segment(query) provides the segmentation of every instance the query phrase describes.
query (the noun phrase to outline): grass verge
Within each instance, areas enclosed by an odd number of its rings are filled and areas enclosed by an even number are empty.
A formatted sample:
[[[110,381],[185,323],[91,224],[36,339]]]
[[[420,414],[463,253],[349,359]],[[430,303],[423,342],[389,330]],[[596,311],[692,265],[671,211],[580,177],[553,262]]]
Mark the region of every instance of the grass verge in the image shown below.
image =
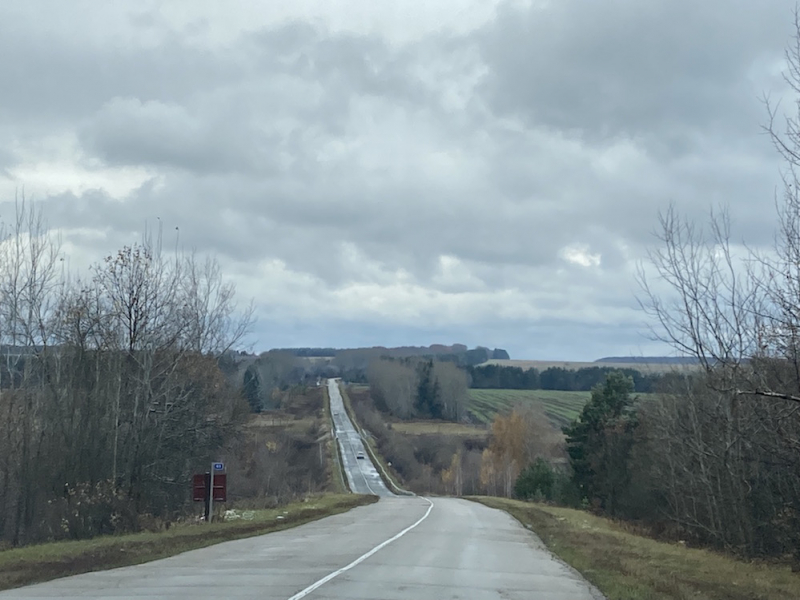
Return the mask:
[[[338,441],[333,433],[334,429],[334,425],[330,407],[330,400],[327,386],[323,386],[324,409],[325,422],[329,424],[331,429],[331,438],[327,443],[327,458],[331,476],[331,485],[335,493],[339,493],[344,494],[350,491],[345,480],[343,466],[340,454]]]
[[[0,551],[0,590],[4,590],[76,574],[138,564],[227,541],[259,535],[285,529],[343,512],[360,505],[371,504],[379,499],[375,496],[346,494],[336,495],[332,494],[309,498],[306,502],[298,502],[274,509],[253,511],[253,519],[225,522],[175,525],[166,531],[113,536],[102,536],[88,540],[56,542]]]
[[[710,551],[687,548],[681,545],[660,542],[628,532],[623,525],[582,511],[546,506],[499,498],[471,497],[470,499],[491,507],[507,511],[524,525],[536,532],[551,551],[576,569],[611,600],[797,600],[800,596],[800,575],[792,572],[788,566],[742,561]]]

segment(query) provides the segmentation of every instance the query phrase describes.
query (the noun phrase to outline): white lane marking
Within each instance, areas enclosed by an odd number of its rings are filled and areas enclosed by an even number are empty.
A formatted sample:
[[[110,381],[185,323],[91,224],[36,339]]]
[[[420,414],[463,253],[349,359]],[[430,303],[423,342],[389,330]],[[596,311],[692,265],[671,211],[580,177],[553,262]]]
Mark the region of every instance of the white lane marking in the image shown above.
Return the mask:
[[[362,469],[358,459],[357,453],[351,440],[350,442],[350,448],[353,453],[355,457],[355,465],[362,477],[366,486],[372,495],[381,495],[375,493],[375,492],[370,485]],[[364,447],[364,443],[359,435],[358,440],[362,447],[361,451],[366,455],[366,450]],[[375,467],[370,458],[369,461],[376,473],[377,474]],[[366,457],[361,461],[367,461]]]
[[[303,590],[292,596],[287,600],[300,600],[334,578],[356,566],[383,548],[412,530],[425,520],[429,515],[434,505],[432,501],[427,498],[424,498],[430,505],[424,515],[418,521],[387,540],[378,545],[349,564],[329,574]]]
[[[347,415],[347,422],[350,426],[350,431],[345,431],[343,427],[342,432],[347,433],[347,442],[348,448],[352,454],[355,461],[354,467],[362,477],[367,488],[371,494],[379,496],[370,485],[359,462],[355,445],[349,435],[351,432],[358,437],[358,442],[362,447],[360,451],[366,455],[366,450],[364,447],[364,442]],[[344,410],[343,401],[338,385],[331,383],[335,380],[329,380],[329,400],[332,398],[334,389],[337,397],[337,402],[342,404],[342,410]],[[348,477],[355,487],[355,479],[349,469],[345,469],[348,473]],[[346,453],[341,439],[339,445],[344,456]],[[377,470],[370,457],[369,462],[377,475]],[[339,425],[334,418],[334,425],[338,432]],[[340,408],[337,405],[337,410]]]
[[[339,445],[342,455],[343,469],[346,474],[350,489],[350,492],[357,493],[356,488],[355,479],[352,473],[352,470],[347,468],[348,467],[346,459],[347,454],[346,450],[350,448],[345,448],[344,440],[339,439]]]
[[[356,493],[355,486],[355,479],[351,470],[346,463],[345,457],[348,455],[348,450],[353,453],[352,444],[349,438],[349,433],[341,422],[343,418],[341,413],[344,409],[342,397],[335,379],[328,379],[328,394],[333,416],[334,428],[336,432],[336,439],[342,456],[344,469],[349,485],[351,492]],[[333,404],[337,404],[334,411]],[[347,417],[348,424],[350,424],[349,417]],[[369,490],[375,495],[371,489]]]
[[[353,450],[356,460],[356,465],[358,469],[360,474],[361,474],[367,488],[368,488],[372,495],[380,495],[376,494],[369,484],[363,471],[358,461],[357,455],[351,445],[351,450]],[[361,460],[366,460],[365,458]],[[374,469],[374,464],[373,467]]]

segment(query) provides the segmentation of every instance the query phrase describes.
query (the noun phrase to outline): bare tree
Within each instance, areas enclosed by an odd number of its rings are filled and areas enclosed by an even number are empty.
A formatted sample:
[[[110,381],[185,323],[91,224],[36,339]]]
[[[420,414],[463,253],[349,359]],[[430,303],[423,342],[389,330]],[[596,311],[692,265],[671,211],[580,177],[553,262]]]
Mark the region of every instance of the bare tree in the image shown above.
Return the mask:
[[[468,374],[452,362],[434,361],[433,366],[433,376],[437,383],[440,394],[439,400],[442,406],[442,414],[445,419],[459,422],[465,415],[468,397]]]
[[[716,389],[739,395],[757,396],[800,403],[800,184],[798,177],[800,165],[800,15],[795,12],[795,37],[786,52],[788,68],[784,80],[798,96],[795,114],[781,120],[777,105],[765,100],[769,116],[765,130],[785,164],[782,193],[776,200],[778,222],[774,245],[769,251],[735,250],[731,240],[729,215],[726,210],[711,215],[706,230],[679,216],[673,207],[660,217],[660,247],[649,254],[659,280],[655,288],[642,269],[638,273],[644,295],[640,305],[660,326],[654,330],[656,339],[667,342],[682,354],[696,357],[709,375],[714,375]],[[667,293],[660,293],[658,286],[666,283]]]
[[[378,405],[400,418],[406,419],[414,416],[414,407],[419,379],[417,372],[414,368],[398,360],[385,359],[371,361],[368,370],[368,379],[370,386],[370,392]]]
[[[34,521],[38,489],[36,483],[41,476],[42,456],[44,448],[43,437],[41,380],[33,377],[32,372],[51,340],[52,301],[58,282],[59,242],[49,231],[40,210],[23,198],[16,199],[14,223],[0,232],[0,340],[5,342],[4,354],[5,372],[9,386],[8,395],[9,415],[14,414],[17,418],[9,430],[9,438],[13,440],[11,451],[20,459],[16,473],[4,469],[4,483],[18,489],[19,493],[14,510],[14,541],[18,542]],[[2,503],[7,506],[9,490],[4,490]]]
[[[766,102],[770,118],[765,130],[785,164],[782,193],[777,197],[777,232],[769,250],[754,250],[732,242],[730,219],[726,210],[712,212],[705,228],[697,226],[670,208],[660,218],[659,247],[649,255],[655,278],[640,268],[641,306],[654,320],[653,337],[671,345],[680,354],[697,358],[702,370],[677,381],[661,398],[640,410],[647,439],[640,452],[651,455],[652,487],[665,502],[665,513],[680,529],[701,540],[748,555],[793,553],[800,565],[800,500],[800,258],[800,197],[798,173],[800,166],[800,100],[793,114],[781,120],[777,105]],[[800,20],[796,13],[794,42],[787,50],[787,82],[800,99]]]
[[[254,308],[252,303],[243,310],[239,310],[235,302],[235,286],[223,279],[220,266],[216,258],[210,256],[200,261],[194,252],[184,257],[180,291],[182,307],[182,319],[185,325],[184,344],[192,351],[219,356],[241,341],[244,336],[250,331],[253,321]]]
[[[52,315],[54,292],[60,283],[58,270],[60,247],[60,240],[50,232],[41,210],[23,196],[15,202],[15,221],[9,226],[4,226],[0,231],[0,318],[1,323],[0,338],[7,344],[32,348],[45,346],[51,341],[49,328]],[[18,357],[19,353],[7,353],[7,361]]]
[[[233,287],[225,282],[213,258],[201,263],[193,256],[163,254],[159,237],[146,235],[142,243],[123,248],[94,268],[90,280],[72,279],[60,265],[58,237],[50,233],[39,210],[20,199],[14,222],[0,233],[0,432],[0,537],[15,544],[56,537],[76,537],[136,526],[137,514],[170,515],[185,503],[185,482],[196,460],[204,461],[234,435],[247,409],[237,392],[228,386],[217,362],[223,352],[240,341],[250,326],[252,310],[237,311]]]

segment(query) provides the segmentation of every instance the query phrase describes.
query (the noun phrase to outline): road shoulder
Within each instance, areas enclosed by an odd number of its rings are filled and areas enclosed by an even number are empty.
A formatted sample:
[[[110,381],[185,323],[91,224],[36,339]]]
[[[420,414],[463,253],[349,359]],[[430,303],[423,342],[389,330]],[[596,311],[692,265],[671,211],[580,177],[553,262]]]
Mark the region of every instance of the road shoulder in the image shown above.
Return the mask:
[[[144,563],[224,542],[261,535],[294,527],[347,511],[355,507],[378,502],[376,496],[347,494],[335,495],[331,494],[311,498],[274,509],[261,511],[252,511],[252,520],[238,519],[232,521],[208,524],[203,523],[176,525],[166,531],[114,536],[100,536],[89,540],[56,542],[0,551],[0,591],[73,575]]]
[[[666,600],[676,598],[699,598],[735,600],[795,600],[800,597],[800,574],[792,573],[789,566],[768,563],[746,562],[708,550],[688,548],[681,544],[660,542],[631,532],[631,528],[584,511],[541,505],[502,498],[470,497],[473,501],[508,512],[530,531],[535,533],[551,552],[580,573],[610,600]]]

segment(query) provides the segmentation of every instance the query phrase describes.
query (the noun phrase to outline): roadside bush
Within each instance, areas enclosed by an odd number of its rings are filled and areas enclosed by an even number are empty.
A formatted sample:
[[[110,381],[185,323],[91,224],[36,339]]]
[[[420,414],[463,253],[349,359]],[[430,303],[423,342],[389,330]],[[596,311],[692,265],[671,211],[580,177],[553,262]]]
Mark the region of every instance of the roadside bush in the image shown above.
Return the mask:
[[[141,529],[140,519],[124,494],[114,486],[112,481],[101,481],[94,485],[83,483],[73,486],[65,485],[61,497],[48,501],[44,519],[40,523],[40,531],[34,533],[41,539],[81,539],[103,534],[113,534],[133,532]]]
[[[515,483],[514,492],[515,497],[525,500],[533,498],[537,493],[542,495],[546,500],[552,500],[555,478],[555,474],[552,468],[546,461],[541,458],[537,458],[535,462],[527,466],[519,475]]]
[[[276,506],[324,489],[328,478],[326,461],[320,459],[319,437],[320,425],[316,420],[306,431],[300,432],[283,429],[268,431],[243,439],[229,449],[229,459],[225,462],[228,472],[229,500],[238,507],[261,508]]]
[[[544,501],[563,506],[576,507],[580,505],[580,493],[568,474],[554,467],[544,459],[539,457],[521,472],[514,485],[514,494],[518,499],[540,502]]]
[[[418,479],[422,474],[422,466],[416,458],[413,445],[403,436],[394,432],[378,439],[378,449],[399,476],[407,483]]]

